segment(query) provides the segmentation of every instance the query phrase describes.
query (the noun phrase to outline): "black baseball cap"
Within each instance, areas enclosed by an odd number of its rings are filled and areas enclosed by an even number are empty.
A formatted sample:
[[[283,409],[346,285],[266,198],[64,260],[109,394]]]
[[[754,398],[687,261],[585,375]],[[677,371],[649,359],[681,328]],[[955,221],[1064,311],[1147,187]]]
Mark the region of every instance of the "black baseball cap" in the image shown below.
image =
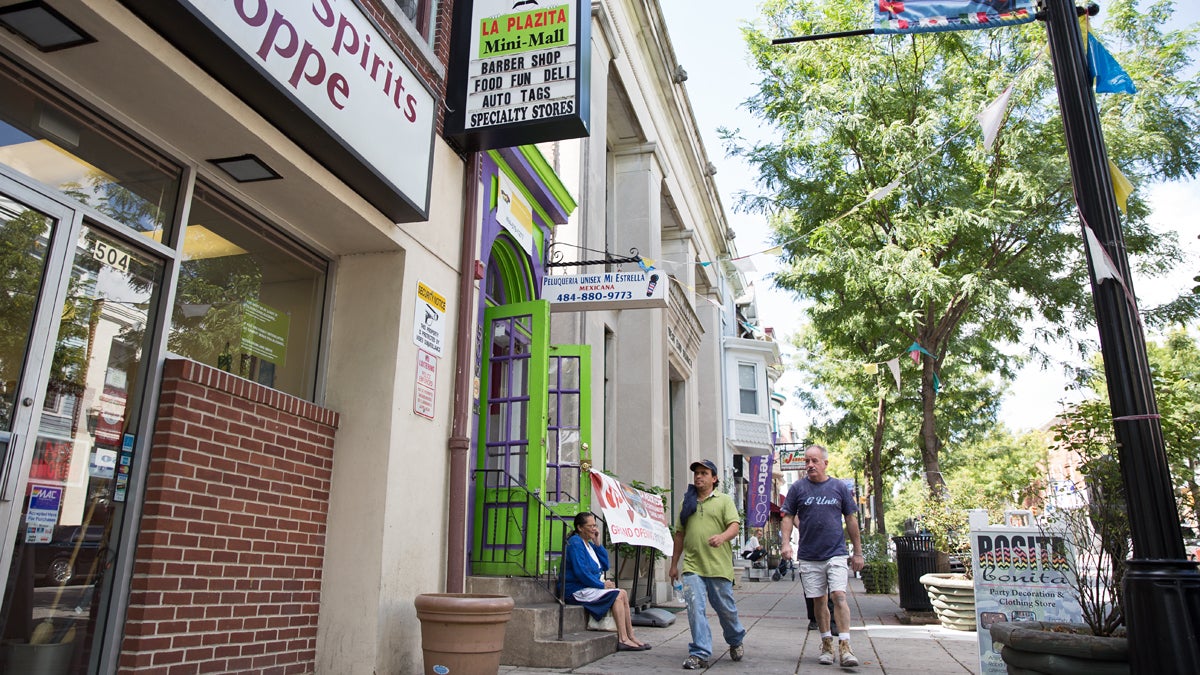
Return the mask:
[[[719,476],[719,473],[715,464],[710,460],[705,459],[694,462],[690,465],[690,471],[695,472],[698,467],[704,467],[710,470],[714,476]]]

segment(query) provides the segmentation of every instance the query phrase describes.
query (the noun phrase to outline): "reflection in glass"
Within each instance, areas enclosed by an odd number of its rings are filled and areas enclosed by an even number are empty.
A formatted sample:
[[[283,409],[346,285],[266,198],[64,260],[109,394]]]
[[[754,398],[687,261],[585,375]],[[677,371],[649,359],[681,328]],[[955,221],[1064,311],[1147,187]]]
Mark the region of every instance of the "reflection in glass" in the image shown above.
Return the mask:
[[[547,419],[551,441],[547,455],[548,471],[548,486],[558,503],[579,502],[581,490],[579,483],[581,476],[580,464],[582,447],[580,423],[580,412],[581,398],[579,390],[580,359],[575,356],[550,356],[549,383],[549,406],[551,413]]]
[[[34,320],[38,296],[45,268],[45,256],[53,230],[53,221],[47,216],[0,195],[0,327],[0,430],[10,431],[19,389],[19,381]]]
[[[183,240],[183,253],[168,345],[171,352],[309,400],[315,395],[316,372],[327,263],[301,247],[271,232],[269,228],[204,185],[198,185]]]
[[[154,155],[133,138],[86,112],[57,94],[11,71],[0,61],[0,162],[68,194],[73,198],[136,231],[145,233],[160,241],[173,219],[180,174],[177,167]]]
[[[42,413],[35,435],[26,492],[21,498],[21,518],[3,607],[0,631],[14,653],[31,642],[70,652],[68,673],[86,673],[100,612],[106,607],[111,568],[125,503],[147,366],[144,360],[150,341],[150,332],[163,266],[124,242],[85,225],[76,246],[60,320]]]

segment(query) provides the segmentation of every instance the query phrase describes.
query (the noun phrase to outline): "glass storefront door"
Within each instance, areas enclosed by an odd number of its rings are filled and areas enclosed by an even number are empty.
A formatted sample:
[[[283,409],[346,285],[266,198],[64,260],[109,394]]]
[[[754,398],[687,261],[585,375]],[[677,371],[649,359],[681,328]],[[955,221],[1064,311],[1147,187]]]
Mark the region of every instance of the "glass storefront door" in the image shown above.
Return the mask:
[[[164,264],[106,228],[81,216],[71,205],[27,190],[0,177],[0,426],[2,454],[0,497],[0,583],[0,672],[86,673],[97,656],[93,647],[101,631],[126,498],[147,371],[153,365],[146,362]]]

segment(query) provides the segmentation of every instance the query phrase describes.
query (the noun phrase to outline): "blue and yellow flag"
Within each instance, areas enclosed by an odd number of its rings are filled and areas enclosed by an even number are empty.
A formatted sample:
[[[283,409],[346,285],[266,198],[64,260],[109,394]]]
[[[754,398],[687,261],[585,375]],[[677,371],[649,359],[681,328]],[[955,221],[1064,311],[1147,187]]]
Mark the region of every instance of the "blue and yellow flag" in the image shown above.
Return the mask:
[[[1031,22],[1036,18],[1032,0],[871,0],[874,10],[875,21],[874,32],[878,34],[898,34],[983,29]]]

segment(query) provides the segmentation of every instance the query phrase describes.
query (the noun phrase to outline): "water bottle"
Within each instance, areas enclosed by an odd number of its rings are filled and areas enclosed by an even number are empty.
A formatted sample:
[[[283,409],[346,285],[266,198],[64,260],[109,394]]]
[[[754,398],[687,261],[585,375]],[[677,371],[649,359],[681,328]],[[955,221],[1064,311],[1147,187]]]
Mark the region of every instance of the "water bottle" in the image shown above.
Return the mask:
[[[672,598],[675,603],[682,603],[685,601],[683,589],[683,586],[680,580],[674,580]]]

